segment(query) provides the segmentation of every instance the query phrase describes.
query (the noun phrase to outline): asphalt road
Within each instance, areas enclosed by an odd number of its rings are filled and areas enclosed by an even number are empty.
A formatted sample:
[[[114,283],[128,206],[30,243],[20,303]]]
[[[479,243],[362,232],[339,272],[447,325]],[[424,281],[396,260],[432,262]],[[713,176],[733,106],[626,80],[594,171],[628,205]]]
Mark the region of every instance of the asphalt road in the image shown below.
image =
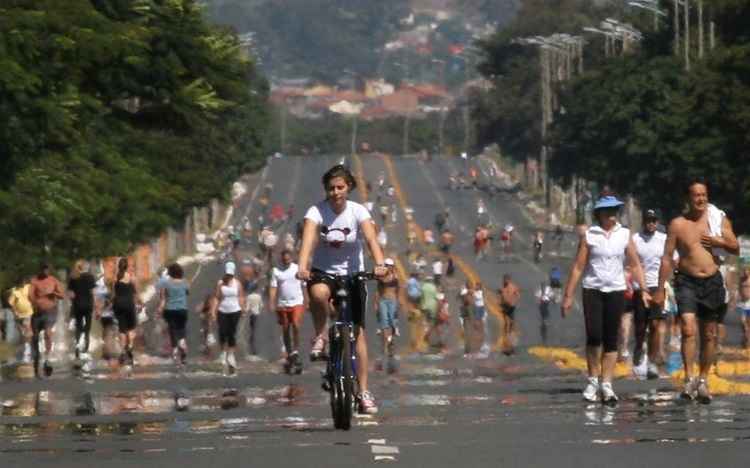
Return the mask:
[[[429,228],[437,211],[450,208],[450,226],[458,234],[454,253],[460,265],[454,278],[447,281],[453,315],[447,339],[448,352],[413,352],[411,342],[421,326],[402,317],[398,372],[392,376],[374,369],[369,380],[380,407],[378,415],[358,417],[351,432],[333,431],[326,394],[319,389],[322,364],[305,362],[305,371],[298,377],[282,373],[279,330],[273,314],[265,314],[259,319],[257,359],[242,359],[237,377],[223,377],[219,363],[198,354],[199,324],[194,313],[189,321],[190,363],[183,373],[157,354],[162,347],[158,336],[135,356],[139,363],[129,378],[99,360],[90,376],[80,377],[70,371],[70,361],[57,362],[55,375],[45,380],[28,379],[22,365],[4,364],[0,394],[4,404],[0,421],[0,457],[6,466],[243,466],[354,466],[387,463],[409,466],[642,466],[732,464],[744,461],[750,435],[750,402],[746,395],[720,395],[709,407],[677,401],[673,379],[637,382],[624,367],[615,386],[622,400],[615,409],[581,402],[583,323],[579,312],[563,321],[554,307],[546,341],[542,339],[534,292],[554,262],[568,269],[570,258],[546,257],[539,266],[531,261],[530,240],[535,228],[527,223],[515,196],[470,190],[449,191],[448,174],[458,168],[458,160],[436,159],[430,162],[370,155],[349,160],[349,164],[375,187],[379,173],[398,191],[392,201],[399,209],[397,223],[387,223],[388,253],[406,265],[406,225],[403,208],[412,207],[417,224]],[[492,351],[487,357],[465,356],[455,301],[456,289],[466,276],[479,277],[488,289],[496,289],[503,273],[511,273],[524,291],[517,315],[520,330],[516,355],[506,356],[497,349],[500,321],[491,313],[487,324]],[[275,185],[269,203],[294,204],[297,220],[308,206],[324,197],[319,177],[339,156],[273,159],[264,177]],[[485,198],[495,224],[513,223],[518,231],[514,260],[501,262],[496,254],[478,263],[473,257],[471,242],[478,196]],[[192,306],[206,295],[222,273],[221,263],[214,260],[189,267]],[[726,363],[735,363],[724,377],[741,394],[747,384],[745,360],[735,360],[727,352]],[[235,225],[246,213],[253,221],[259,213],[259,198],[248,195],[235,212]],[[727,350],[739,344],[739,325],[733,316],[728,323]],[[372,357],[379,355],[372,312],[367,330]],[[312,326],[306,315],[303,351],[307,355]],[[176,408],[177,394],[190,397],[188,408]],[[246,245],[237,253],[240,260],[255,251]],[[376,198],[363,187],[354,199]],[[293,227],[293,222],[278,226],[280,232]]]

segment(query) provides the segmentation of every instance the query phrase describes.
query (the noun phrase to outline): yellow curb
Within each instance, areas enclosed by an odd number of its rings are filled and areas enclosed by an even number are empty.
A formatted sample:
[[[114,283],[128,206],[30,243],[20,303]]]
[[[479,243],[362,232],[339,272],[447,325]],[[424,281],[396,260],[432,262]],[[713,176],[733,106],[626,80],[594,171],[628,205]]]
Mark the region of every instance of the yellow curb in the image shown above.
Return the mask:
[[[566,370],[577,370],[583,372],[587,372],[587,364],[585,359],[569,349],[565,348],[537,346],[528,349],[529,354],[548,362],[553,362],[559,369]],[[615,377],[624,377],[632,375],[632,368],[629,364],[623,363],[617,363],[614,372]]]

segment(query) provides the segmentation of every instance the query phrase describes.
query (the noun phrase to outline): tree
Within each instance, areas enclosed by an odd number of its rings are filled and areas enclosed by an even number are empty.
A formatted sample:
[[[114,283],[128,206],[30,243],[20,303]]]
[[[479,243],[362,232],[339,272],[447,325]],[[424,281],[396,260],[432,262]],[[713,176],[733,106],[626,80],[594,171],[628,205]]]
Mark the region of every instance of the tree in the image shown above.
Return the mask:
[[[242,170],[260,165],[267,117],[265,107],[267,87],[233,32],[207,24],[195,0],[7,0],[0,8],[0,117],[0,168],[5,176],[0,182],[0,247],[6,253],[3,267],[16,273],[29,272],[42,257],[63,265],[75,258],[127,253],[134,245],[160,233],[165,227],[179,223],[190,207],[205,204],[210,198],[227,196],[229,184]]]

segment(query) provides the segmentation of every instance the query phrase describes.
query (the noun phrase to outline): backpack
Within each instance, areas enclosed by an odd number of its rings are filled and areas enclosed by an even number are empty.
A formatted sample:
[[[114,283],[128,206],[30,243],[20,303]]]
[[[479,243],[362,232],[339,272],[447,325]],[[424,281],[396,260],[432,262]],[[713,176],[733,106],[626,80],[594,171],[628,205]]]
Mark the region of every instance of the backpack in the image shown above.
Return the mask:
[[[422,293],[421,288],[418,282],[414,281],[409,281],[407,284],[407,295],[410,299],[415,300],[421,298]]]

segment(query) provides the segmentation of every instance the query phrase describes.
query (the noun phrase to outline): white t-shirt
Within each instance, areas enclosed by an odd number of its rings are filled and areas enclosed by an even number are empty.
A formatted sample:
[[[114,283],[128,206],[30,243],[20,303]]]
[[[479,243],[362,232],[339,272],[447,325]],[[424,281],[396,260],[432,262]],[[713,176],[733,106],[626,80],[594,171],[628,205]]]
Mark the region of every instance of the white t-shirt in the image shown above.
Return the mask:
[[[485,305],[483,294],[483,290],[482,289],[478,289],[474,291],[474,303],[475,307],[484,307]]]
[[[641,264],[644,271],[646,286],[649,288],[657,287],[658,283],[659,271],[664,250],[666,238],[666,234],[657,231],[650,235],[646,235],[642,232],[635,233],[632,238],[640,259]]]
[[[304,304],[303,289],[303,282],[296,278],[298,267],[297,263],[292,263],[284,270],[274,267],[272,271],[270,282],[270,287],[277,288],[277,301],[278,307],[291,307]]]
[[[432,263],[432,270],[434,275],[442,275],[443,273],[443,265],[442,261],[438,260],[437,260]]]
[[[334,212],[326,199],[308,209],[305,217],[318,225],[320,229],[320,237],[318,245],[313,256],[312,267],[331,274],[346,275],[364,270],[363,240],[360,231],[360,224],[371,219],[370,214],[365,207],[349,200],[344,210],[339,215]]]
[[[588,244],[589,258],[585,270],[582,284],[584,289],[594,289],[604,292],[623,291],[627,289],[625,279],[624,266],[625,252],[630,239],[630,230],[623,227],[618,223],[608,234],[599,226],[595,225],[588,228],[583,239]]]

